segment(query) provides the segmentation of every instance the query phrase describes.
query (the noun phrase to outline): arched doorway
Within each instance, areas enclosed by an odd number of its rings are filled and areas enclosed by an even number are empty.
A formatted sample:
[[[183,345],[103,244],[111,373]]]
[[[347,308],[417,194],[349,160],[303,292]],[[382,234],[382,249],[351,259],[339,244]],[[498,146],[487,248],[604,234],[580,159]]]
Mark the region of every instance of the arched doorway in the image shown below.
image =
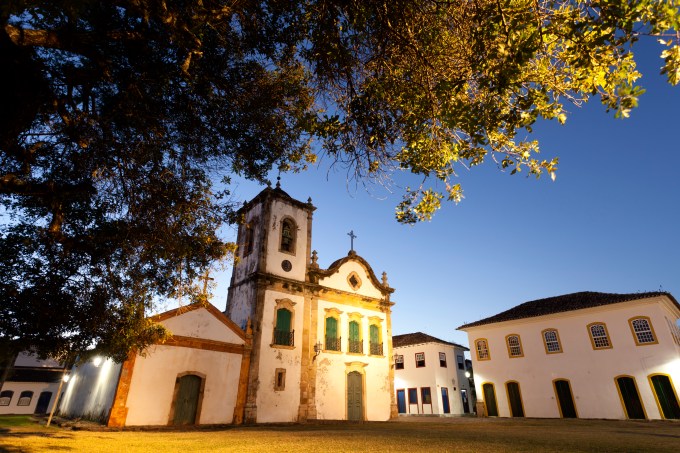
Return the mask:
[[[482,386],[487,415],[488,416],[498,416],[498,411],[494,387],[492,383],[484,383]]]
[[[653,389],[663,418],[668,419],[680,419],[680,407],[677,396],[673,387],[670,377],[667,375],[656,374],[649,377]]]
[[[574,402],[569,381],[565,379],[558,379],[553,381],[555,393],[557,398],[560,412],[562,418],[577,418],[576,408]]]
[[[361,372],[353,371],[347,374],[347,413],[348,420],[360,421],[363,420],[363,385]]]
[[[524,413],[520,390],[519,383],[515,381],[511,381],[506,383],[506,388],[510,410],[512,417],[524,417]]]
[[[176,381],[174,398],[173,403],[173,412],[171,416],[171,424],[176,425],[186,425],[195,424],[198,418],[199,410],[202,395],[203,377],[193,374],[185,374],[178,377]]]
[[[52,392],[44,391],[40,395],[33,414],[43,414],[47,413],[50,400],[52,399]]]
[[[642,402],[640,398],[635,380],[632,376],[620,376],[615,379],[624,409],[626,415],[628,419],[646,419],[646,417]]]

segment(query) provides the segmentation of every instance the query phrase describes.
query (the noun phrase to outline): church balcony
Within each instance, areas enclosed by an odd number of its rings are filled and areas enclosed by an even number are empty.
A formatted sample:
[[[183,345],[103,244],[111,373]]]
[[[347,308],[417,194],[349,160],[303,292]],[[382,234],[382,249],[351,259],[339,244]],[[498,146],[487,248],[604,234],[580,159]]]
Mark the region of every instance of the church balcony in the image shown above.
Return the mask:
[[[325,340],[325,349],[331,351],[340,351],[341,349],[341,337],[336,338],[330,337],[326,337]]]
[[[383,344],[381,343],[370,343],[370,355],[378,355],[382,356],[383,354]]]
[[[348,352],[351,353],[359,353],[359,354],[363,353],[363,341],[359,340],[349,340],[348,343]]]
[[[274,344],[282,346],[294,346],[294,330],[290,331],[280,330],[274,330]]]

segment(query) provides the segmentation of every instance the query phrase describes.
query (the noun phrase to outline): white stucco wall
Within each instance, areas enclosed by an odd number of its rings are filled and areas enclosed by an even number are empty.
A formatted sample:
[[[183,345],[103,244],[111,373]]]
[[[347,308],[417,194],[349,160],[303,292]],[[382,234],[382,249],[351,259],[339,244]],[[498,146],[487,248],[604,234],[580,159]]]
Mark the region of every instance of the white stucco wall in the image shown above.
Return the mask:
[[[395,369],[395,392],[401,389],[405,390],[407,414],[431,414],[444,415],[443,399],[441,389],[446,387],[449,397],[451,415],[460,415],[464,414],[460,388],[469,389],[468,382],[464,375],[465,370],[458,370],[456,355],[464,357],[464,350],[440,343],[425,343],[394,348],[394,353],[404,356],[404,369]],[[431,388],[432,405],[423,405],[422,400],[421,388],[426,387]],[[408,388],[418,388],[418,405],[409,405]],[[416,367],[415,353],[425,353],[425,367]],[[440,351],[446,355],[446,368],[440,365],[439,355]],[[470,412],[475,409],[469,406]],[[468,399],[471,394],[468,390]]]
[[[337,309],[341,311],[339,323],[341,341],[341,351],[324,351],[317,357],[316,388],[316,401],[317,418],[324,420],[338,420],[347,419],[347,373],[356,370],[364,374],[364,416],[366,420],[382,421],[390,419],[391,393],[389,371],[391,363],[388,346],[392,333],[387,331],[387,323],[386,314],[380,311],[340,304],[321,299],[318,302],[317,338],[324,344],[326,309]],[[358,313],[361,317],[360,327],[363,344],[363,354],[348,353],[349,313]],[[383,345],[383,356],[369,356],[369,317],[379,317],[381,321],[381,338]]]
[[[52,394],[47,411],[49,414],[56,397],[59,383],[35,382],[22,382],[6,381],[2,387],[2,391],[13,391],[14,393],[8,406],[0,406],[0,415],[11,414],[34,414],[41,392],[51,392]],[[28,406],[17,406],[21,393],[25,391],[32,391],[33,395]]]
[[[126,425],[168,425],[176,379],[180,373],[193,372],[206,376],[201,410],[197,424],[226,424],[232,422],[237,393],[242,355],[183,347],[157,345],[150,348],[145,357],[137,356],[127,401],[128,411]]]
[[[559,378],[570,381],[578,416],[584,418],[626,419],[625,413],[613,379],[620,375],[634,376],[648,419],[662,418],[648,379],[649,374],[660,373],[670,375],[677,392],[680,381],[680,347],[674,342],[666,319],[677,320],[677,314],[661,303],[658,297],[539,317],[475,327],[467,329],[474,369],[478,400],[485,399],[481,387],[486,381],[494,384],[500,417],[510,415],[505,382],[512,380],[519,381],[525,415],[529,417],[560,417],[552,381]],[[659,344],[636,346],[628,320],[637,316],[649,316]],[[605,322],[613,348],[593,350],[586,325],[594,322]],[[549,327],[558,330],[563,353],[546,354],[541,332]],[[524,357],[509,358],[505,338],[509,334],[520,334]],[[489,344],[491,359],[479,361],[476,356],[474,341],[485,337]]]
[[[174,335],[192,337],[237,344],[244,344],[244,340],[232,330],[225,327],[225,324],[212,315],[206,308],[199,308],[184,312],[180,311],[177,316],[163,320],[162,324]]]
[[[257,396],[257,421],[262,423],[279,422],[293,422],[297,421],[300,402],[301,358],[302,337],[304,325],[304,297],[273,291],[267,291],[265,295],[265,302],[262,320],[262,342],[260,352],[259,370],[258,374],[259,384]],[[294,304],[293,311],[294,347],[273,346],[273,338],[276,300],[285,299],[289,300]],[[284,369],[286,373],[285,378],[285,388],[281,390],[275,390],[276,369]]]
[[[79,417],[104,422],[107,418],[111,408],[117,385],[121,365],[110,359],[105,359],[97,367],[92,360],[80,365],[72,370],[63,396],[59,406],[61,415],[74,418]]]

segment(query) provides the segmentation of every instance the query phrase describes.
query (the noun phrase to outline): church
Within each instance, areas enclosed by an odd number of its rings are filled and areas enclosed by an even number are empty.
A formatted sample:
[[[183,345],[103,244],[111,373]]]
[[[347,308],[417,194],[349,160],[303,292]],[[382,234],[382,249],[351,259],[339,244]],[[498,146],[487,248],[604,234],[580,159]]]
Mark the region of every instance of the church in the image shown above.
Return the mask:
[[[312,229],[314,205],[291,198],[277,183],[275,188],[267,187],[238,211],[242,221],[237,234],[238,258],[233,268],[225,313],[210,305],[182,307],[153,317],[167,327],[174,336],[166,343],[154,345],[142,354],[132,353],[125,363],[86,363],[74,370],[60,407],[62,415],[96,419],[111,426],[302,422],[309,420],[387,420],[398,416],[395,398],[391,322],[392,292],[384,272],[379,279],[367,261],[353,250],[324,269],[317,264],[317,252],[312,250]]]

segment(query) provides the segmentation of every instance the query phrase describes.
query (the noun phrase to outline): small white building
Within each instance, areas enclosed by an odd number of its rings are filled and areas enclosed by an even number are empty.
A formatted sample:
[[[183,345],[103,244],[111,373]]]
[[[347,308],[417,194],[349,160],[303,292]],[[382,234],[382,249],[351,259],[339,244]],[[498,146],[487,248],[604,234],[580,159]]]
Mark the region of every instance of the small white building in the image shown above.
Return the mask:
[[[465,352],[470,350],[466,347],[455,343],[445,341],[420,332],[393,336],[396,396],[399,415],[463,415],[474,411],[470,380],[466,375]]]
[[[250,341],[246,333],[213,306],[195,304],[168,311],[151,319],[164,325],[173,335],[166,343],[152,346],[141,355],[133,351],[125,362],[117,364],[111,360],[91,360],[75,368],[71,374],[67,389],[60,404],[60,414],[69,417],[81,417],[102,422],[111,427],[143,425],[229,424],[243,420],[250,348]]]
[[[458,327],[467,332],[471,346],[479,405],[478,412],[492,416],[623,419],[679,419],[678,386],[680,380],[680,330],[677,323],[680,316],[680,305],[671,294],[663,292],[620,294],[582,292],[527,302],[491,317]]]
[[[9,414],[44,414],[50,411],[54,402],[63,372],[62,364],[50,359],[41,360],[29,352],[23,352],[18,355],[10,372],[8,380],[4,382],[0,391],[0,415]]]

